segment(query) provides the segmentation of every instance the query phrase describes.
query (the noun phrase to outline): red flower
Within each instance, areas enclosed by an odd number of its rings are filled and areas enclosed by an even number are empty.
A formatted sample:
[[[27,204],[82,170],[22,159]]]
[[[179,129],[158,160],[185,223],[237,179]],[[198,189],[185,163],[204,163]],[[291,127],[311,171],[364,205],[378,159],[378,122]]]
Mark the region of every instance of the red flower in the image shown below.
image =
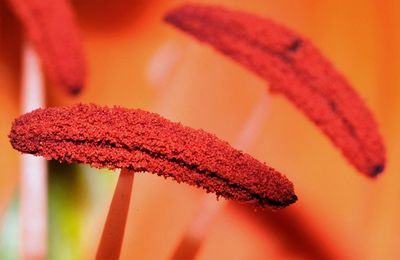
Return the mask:
[[[372,115],[364,103],[343,76],[335,70],[332,66],[309,41],[296,33],[272,21],[239,11],[233,11],[220,7],[193,4],[182,6],[166,14],[165,20],[180,29],[211,45],[216,49],[257,74],[268,82],[272,91],[282,93],[311,119],[332,141],[358,170],[372,177],[376,176],[385,169],[385,148]]]

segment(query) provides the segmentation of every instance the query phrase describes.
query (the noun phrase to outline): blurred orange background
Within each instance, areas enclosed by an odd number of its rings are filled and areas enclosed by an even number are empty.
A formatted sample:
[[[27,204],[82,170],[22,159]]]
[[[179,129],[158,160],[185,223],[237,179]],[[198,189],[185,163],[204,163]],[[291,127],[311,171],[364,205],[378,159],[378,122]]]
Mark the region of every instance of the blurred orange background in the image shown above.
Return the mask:
[[[334,259],[400,259],[400,204],[398,200],[400,196],[400,120],[400,1],[354,0],[241,1],[215,0],[196,2],[218,4],[271,18],[310,38],[349,80],[368,105],[376,117],[388,151],[388,163],[385,172],[376,180],[369,180],[352,168],[340,153],[315,126],[282,96],[270,94],[268,109],[257,133],[244,151],[282,171],[294,183],[299,200],[295,205],[276,213],[255,212],[251,209],[231,202],[221,210],[210,226],[196,259],[310,259],[318,256]],[[89,67],[89,81],[81,96],[70,98],[49,83],[46,89],[47,105],[54,106],[84,102],[146,109],[195,128],[202,128],[233,144],[260,98],[268,89],[268,85],[259,78],[207,46],[176,30],[162,21],[164,12],[184,1],[138,0],[75,0],[73,6],[82,34]],[[145,173],[138,173],[134,185],[130,211],[121,259],[165,259],[171,256],[186,229],[201,208],[206,194],[201,190]],[[55,187],[68,195],[63,199],[69,213],[78,211],[62,221],[73,221],[74,236],[64,230],[64,222],[50,226],[50,255],[52,259],[86,259],[94,257],[111,198],[117,175],[106,171],[102,172],[84,167],[63,173],[77,181],[61,181],[54,176],[61,171],[60,166],[54,165],[50,169],[50,201]],[[18,191],[19,154],[11,148],[7,136],[13,119],[19,115],[19,103],[22,34],[20,26],[5,4],[0,1],[0,163],[2,170],[0,177],[0,217],[4,220],[10,209],[11,201]],[[63,213],[50,206],[49,222]],[[2,240],[7,239],[4,221],[0,225]]]

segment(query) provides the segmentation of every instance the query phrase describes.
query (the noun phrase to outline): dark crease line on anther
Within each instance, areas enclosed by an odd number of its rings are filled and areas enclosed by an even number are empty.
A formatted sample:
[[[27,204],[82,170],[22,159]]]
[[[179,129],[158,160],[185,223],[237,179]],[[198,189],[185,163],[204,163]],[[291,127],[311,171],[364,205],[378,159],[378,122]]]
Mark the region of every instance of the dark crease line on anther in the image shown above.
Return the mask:
[[[208,19],[207,23],[210,22],[212,26],[218,30],[222,31],[233,38],[237,40],[246,42],[250,46],[257,48],[264,52],[268,55],[274,56],[280,59],[291,67],[293,72],[298,77],[300,81],[309,86],[310,89],[324,100],[331,109],[332,113],[336,114],[338,119],[339,118],[349,134],[351,136],[355,139],[360,151],[365,157],[368,161],[372,161],[371,160],[370,156],[364,152],[364,146],[362,142],[357,134],[355,129],[353,125],[339,110],[336,103],[334,103],[334,110],[332,106],[332,101],[312,84],[303,81],[304,74],[297,69],[293,63],[290,57],[277,51],[271,49],[271,48],[256,40],[251,39],[246,33],[239,32],[239,30],[235,30],[230,26],[224,25],[219,22],[212,19]],[[297,51],[301,44],[302,43],[300,39],[295,39],[289,47],[295,48]],[[202,23],[206,23],[201,17],[194,16],[190,17]]]
[[[280,207],[281,206],[286,206],[296,201],[298,197],[294,197],[288,200],[283,201],[279,201],[267,198],[268,197],[263,198],[258,194],[254,192],[240,184],[231,181],[221,176],[216,172],[204,169],[199,169],[199,165],[193,164],[188,163],[181,159],[174,158],[170,158],[166,155],[158,152],[154,152],[148,149],[141,147],[136,146],[132,147],[122,144],[118,146],[114,143],[104,140],[99,142],[87,140],[62,139],[62,141],[58,140],[46,140],[55,143],[67,142],[75,145],[84,144],[92,145],[95,147],[99,147],[113,149],[123,149],[129,152],[140,152],[145,154],[156,160],[164,160],[170,163],[175,164],[194,172],[205,175],[209,177],[214,178],[223,183],[229,186],[230,188],[248,193],[251,198],[256,199],[261,206],[267,205]]]

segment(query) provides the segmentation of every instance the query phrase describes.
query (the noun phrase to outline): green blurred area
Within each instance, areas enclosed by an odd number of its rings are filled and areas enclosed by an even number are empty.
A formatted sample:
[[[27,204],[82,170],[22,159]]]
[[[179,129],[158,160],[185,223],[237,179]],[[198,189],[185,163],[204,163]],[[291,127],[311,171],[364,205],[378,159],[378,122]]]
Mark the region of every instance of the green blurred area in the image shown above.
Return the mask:
[[[18,202],[18,194],[16,193],[13,197],[8,208],[3,217],[0,228],[0,259],[8,259],[12,260],[15,259],[19,259],[18,250],[19,246],[18,225],[19,207]]]
[[[85,259],[87,255],[87,250],[96,246],[98,238],[93,230],[100,225],[101,228],[102,223],[97,223],[96,215],[108,207],[108,198],[111,197],[118,175],[111,171],[94,169],[83,165],[73,164],[61,164],[54,161],[49,161],[48,173],[48,259],[62,260],[79,259]],[[19,231],[18,227],[19,217],[19,205],[18,192],[16,192],[0,223],[0,259],[19,259],[18,251],[19,249]],[[105,200],[99,200],[102,196]]]

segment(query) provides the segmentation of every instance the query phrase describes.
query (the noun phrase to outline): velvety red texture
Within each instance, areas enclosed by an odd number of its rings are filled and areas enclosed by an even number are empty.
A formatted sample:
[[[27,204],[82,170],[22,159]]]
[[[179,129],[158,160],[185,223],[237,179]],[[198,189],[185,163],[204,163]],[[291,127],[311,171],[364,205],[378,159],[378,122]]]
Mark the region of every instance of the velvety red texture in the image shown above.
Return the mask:
[[[219,196],[243,202],[251,202],[261,206],[284,207],[298,200],[294,193],[293,184],[285,177],[277,171],[256,160],[249,155],[234,149],[226,142],[220,140],[215,136],[202,130],[196,130],[168,120],[156,114],[136,109],[127,109],[119,107],[111,108],[80,104],[75,106],[43,109],[39,109],[24,115],[14,121],[9,137],[12,146],[19,151],[69,163],[74,161],[87,164],[99,168],[125,168],[137,172],[148,171],[166,177],[170,177],[179,182],[183,182],[203,188],[208,192],[212,192]]]
[[[86,63],[78,30],[74,20],[72,11],[68,1],[64,0],[6,0],[15,14],[17,15],[23,26],[29,41],[31,41],[38,53],[50,79],[55,83],[71,94],[78,94],[83,87],[86,75]]]
[[[373,116],[364,103],[345,78],[339,73],[334,68],[309,41],[298,34],[270,20],[242,12],[229,10],[221,7],[195,4],[188,4],[174,9],[165,16],[165,20],[183,31],[188,33],[200,40],[211,45],[217,50],[235,60],[267,81],[272,91],[282,93],[301,110],[328,136],[337,147],[341,149],[345,157],[360,171],[369,176],[374,177],[384,170],[386,158],[384,145]]]

